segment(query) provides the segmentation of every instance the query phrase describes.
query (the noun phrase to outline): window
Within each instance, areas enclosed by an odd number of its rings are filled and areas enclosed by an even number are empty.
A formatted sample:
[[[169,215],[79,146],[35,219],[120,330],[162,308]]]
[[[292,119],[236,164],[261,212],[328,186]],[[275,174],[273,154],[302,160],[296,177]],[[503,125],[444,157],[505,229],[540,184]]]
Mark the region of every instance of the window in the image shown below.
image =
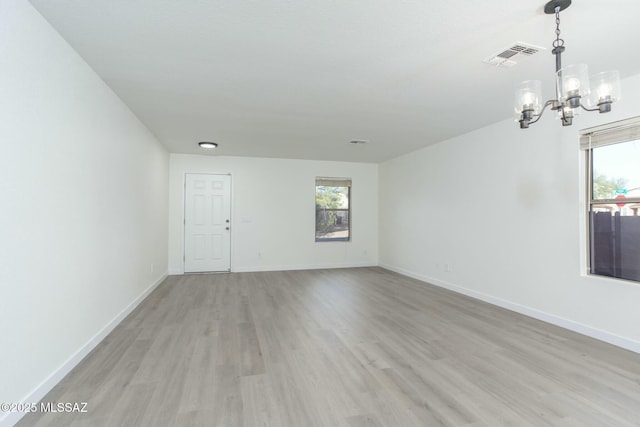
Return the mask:
[[[343,178],[316,178],[315,205],[316,205],[315,216],[315,242],[338,241],[350,241],[350,226],[351,222],[350,211],[350,201],[351,179]]]
[[[589,270],[591,274],[606,276],[636,281],[640,281],[640,117],[582,131],[581,147],[586,153],[588,228],[588,256]]]

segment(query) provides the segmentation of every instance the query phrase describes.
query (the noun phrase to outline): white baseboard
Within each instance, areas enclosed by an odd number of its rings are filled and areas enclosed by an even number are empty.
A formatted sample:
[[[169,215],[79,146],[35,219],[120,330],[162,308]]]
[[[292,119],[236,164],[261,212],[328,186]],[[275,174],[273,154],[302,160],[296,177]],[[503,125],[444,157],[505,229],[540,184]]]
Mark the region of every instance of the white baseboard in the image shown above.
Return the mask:
[[[48,376],[45,380],[26,396],[21,401],[21,403],[34,403],[38,402],[76,366],[81,362],[84,357],[88,354],[127,316],[161,283],[164,281],[168,274],[165,273],[145,290],[141,294],[110,321],[99,331],[84,345],[57,369]],[[12,427],[27,413],[10,412],[0,419],[0,427]]]
[[[305,270],[324,269],[351,268],[362,267],[374,267],[378,265],[376,262],[370,261],[364,261],[362,262],[352,262],[323,264],[307,264],[285,265],[268,265],[246,266],[238,267],[232,266],[231,273],[250,272],[275,271]],[[182,275],[187,273],[180,269],[169,269],[169,275]]]
[[[317,264],[291,265],[267,265],[253,266],[237,268],[233,268],[231,272],[253,272],[280,271],[303,270],[330,269],[346,268],[369,267],[374,267],[378,264],[370,262],[349,262],[347,263]]]
[[[499,298],[456,285],[431,277],[389,265],[384,264],[380,264],[380,267],[422,281],[477,299],[551,324],[567,329],[636,353],[640,353],[640,342],[602,330],[568,319],[520,304]]]

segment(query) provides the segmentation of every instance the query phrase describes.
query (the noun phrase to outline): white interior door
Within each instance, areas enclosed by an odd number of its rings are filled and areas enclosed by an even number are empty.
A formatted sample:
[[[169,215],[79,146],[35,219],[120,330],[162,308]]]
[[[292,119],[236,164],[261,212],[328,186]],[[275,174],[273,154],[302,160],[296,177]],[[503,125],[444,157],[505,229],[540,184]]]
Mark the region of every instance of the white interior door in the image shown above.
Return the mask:
[[[204,174],[185,174],[185,223],[184,268],[185,272],[211,272],[230,271],[230,221],[231,175]]]

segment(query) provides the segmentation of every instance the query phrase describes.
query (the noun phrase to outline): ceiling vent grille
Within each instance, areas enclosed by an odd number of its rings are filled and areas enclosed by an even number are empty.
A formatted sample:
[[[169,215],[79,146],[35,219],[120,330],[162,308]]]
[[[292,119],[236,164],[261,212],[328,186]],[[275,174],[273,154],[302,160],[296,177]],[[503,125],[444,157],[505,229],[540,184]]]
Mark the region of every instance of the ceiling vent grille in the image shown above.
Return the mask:
[[[520,42],[516,42],[511,45],[484,59],[483,62],[492,65],[500,67],[514,67],[518,62],[520,60],[533,55],[541,51],[546,50],[545,48],[532,45]]]

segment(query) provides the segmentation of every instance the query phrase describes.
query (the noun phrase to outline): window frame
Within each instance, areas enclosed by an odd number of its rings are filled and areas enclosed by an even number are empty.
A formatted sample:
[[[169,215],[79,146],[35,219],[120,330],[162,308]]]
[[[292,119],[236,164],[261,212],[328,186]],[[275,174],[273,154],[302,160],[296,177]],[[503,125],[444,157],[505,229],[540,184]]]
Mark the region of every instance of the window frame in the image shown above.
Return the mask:
[[[317,243],[332,242],[340,242],[347,243],[352,241],[352,178],[326,177],[315,177],[314,196],[315,215],[314,236],[314,240]],[[317,204],[315,202],[315,198],[317,195],[317,190],[319,186],[326,187],[336,187],[340,188],[345,187],[347,188],[347,220],[348,224],[347,233],[347,238],[318,238],[317,220],[318,214]],[[334,210],[345,210],[343,209],[331,209]]]
[[[592,233],[592,211],[597,206],[617,204],[622,202],[618,199],[595,199],[593,192],[593,150],[604,146],[620,144],[640,140],[640,116],[603,125],[585,129],[580,132],[580,149],[584,151],[585,171],[585,200],[586,266],[588,276],[631,282],[629,283],[640,284],[640,282],[632,279],[606,275],[593,272],[592,259],[593,250]],[[629,197],[624,199],[624,204],[631,204],[640,203],[640,197]]]

